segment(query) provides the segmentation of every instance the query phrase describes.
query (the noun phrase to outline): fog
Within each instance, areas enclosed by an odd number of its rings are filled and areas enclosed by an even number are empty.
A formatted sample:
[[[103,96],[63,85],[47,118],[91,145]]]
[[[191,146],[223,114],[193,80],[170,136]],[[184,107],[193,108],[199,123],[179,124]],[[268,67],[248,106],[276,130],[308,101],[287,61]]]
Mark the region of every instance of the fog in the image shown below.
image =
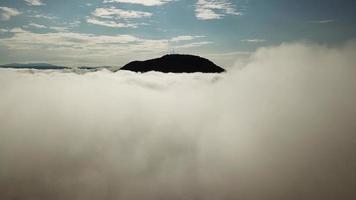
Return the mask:
[[[251,55],[248,62],[238,62],[224,74],[166,74],[156,73],[138,74],[122,71],[116,73],[104,71],[81,74],[55,71],[18,70],[0,69],[0,199],[33,199],[88,200],[92,199],[153,200],[195,199],[214,200],[240,199],[245,200],[356,199],[356,42],[349,42],[337,48],[304,43],[283,44],[279,46],[261,48]]]

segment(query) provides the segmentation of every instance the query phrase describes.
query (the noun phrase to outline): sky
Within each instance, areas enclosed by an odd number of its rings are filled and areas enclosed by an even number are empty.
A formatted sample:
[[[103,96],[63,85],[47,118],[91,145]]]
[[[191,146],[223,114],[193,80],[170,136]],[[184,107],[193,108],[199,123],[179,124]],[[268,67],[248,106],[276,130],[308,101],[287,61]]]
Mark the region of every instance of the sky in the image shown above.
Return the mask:
[[[15,63],[44,62],[54,64],[70,66],[121,66],[132,60],[141,60],[159,56],[170,53],[179,53],[200,55],[211,59],[223,67],[228,67],[232,65],[237,57],[247,55],[261,47],[287,43],[305,41],[330,46],[342,44],[356,37],[356,2],[352,0],[249,0],[60,0],[0,0],[0,64]]]

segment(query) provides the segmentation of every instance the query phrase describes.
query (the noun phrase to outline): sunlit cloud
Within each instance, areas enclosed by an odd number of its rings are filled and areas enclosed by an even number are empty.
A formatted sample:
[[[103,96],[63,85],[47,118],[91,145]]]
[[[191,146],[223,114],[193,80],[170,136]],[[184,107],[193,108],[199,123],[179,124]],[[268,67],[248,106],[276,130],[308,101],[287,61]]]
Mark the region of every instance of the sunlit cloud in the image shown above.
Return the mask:
[[[241,15],[241,13],[236,10],[235,5],[227,0],[198,0],[196,4],[196,10],[195,8],[196,16],[196,17],[201,20],[207,20],[220,19],[227,15]]]
[[[46,4],[42,1],[44,0],[24,0],[27,5],[32,6],[41,6]]]
[[[137,25],[141,25],[144,23],[134,23],[129,21],[130,19],[134,19],[147,18],[152,16],[152,13],[139,11],[129,10],[125,10],[113,7],[108,7],[110,8],[100,8],[94,9],[96,10],[92,12],[92,16],[87,18],[87,23],[103,26],[115,28],[136,28],[139,26]]]
[[[35,23],[32,23],[28,24],[28,26],[41,29],[48,28],[44,25],[43,25]]]
[[[211,44],[213,44],[213,42],[207,41],[203,41],[201,42],[196,42],[180,45],[178,45],[173,48],[177,49],[181,49],[194,48],[203,46]]]
[[[188,41],[193,40],[199,38],[203,38],[206,36],[198,36],[184,35],[185,36],[180,36],[172,38],[171,41],[173,42],[177,42]]]
[[[4,7],[0,7],[0,20],[3,21],[7,21],[11,19],[11,17],[20,15],[21,14],[23,13],[18,10],[19,9],[14,8]]]
[[[118,8],[112,7],[108,8],[98,8],[91,14],[96,17],[111,19],[113,18],[120,19],[129,19],[140,18],[151,17],[152,15],[152,13],[139,11],[127,10],[123,10]]]
[[[247,39],[241,40],[241,42],[256,43],[263,43],[267,41],[263,39],[259,39],[255,38],[256,39]]]
[[[118,22],[111,20],[104,20],[90,17],[90,18],[87,19],[87,23],[88,23],[96,25],[109,27],[114,28],[137,28],[137,26],[136,24],[132,24],[126,23]]]

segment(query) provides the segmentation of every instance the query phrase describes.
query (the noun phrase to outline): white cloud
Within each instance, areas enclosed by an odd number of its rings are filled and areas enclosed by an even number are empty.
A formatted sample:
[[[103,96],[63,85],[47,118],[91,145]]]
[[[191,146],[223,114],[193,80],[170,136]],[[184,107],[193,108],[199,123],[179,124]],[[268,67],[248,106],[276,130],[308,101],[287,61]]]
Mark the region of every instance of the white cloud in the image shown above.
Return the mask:
[[[140,4],[146,6],[158,6],[174,1],[172,0],[104,0],[104,3],[110,3],[114,2],[121,3],[138,4]]]
[[[5,21],[11,20],[10,19],[11,17],[21,15],[19,14],[23,14],[20,11],[15,8],[4,7],[0,7],[0,20]]]
[[[103,20],[91,17],[87,19],[87,23],[88,23],[96,25],[109,27],[114,28],[137,28],[137,25],[135,24],[126,23],[118,22],[111,20]]]
[[[29,49],[35,46],[41,46],[48,49],[62,48],[71,49],[79,48],[83,47],[89,50],[94,49],[107,48],[110,44],[114,45],[121,44],[127,44],[127,43],[140,41],[141,39],[133,36],[127,35],[122,35],[108,36],[104,35],[98,36],[99,35],[70,32],[46,33],[36,33],[24,30],[20,28],[11,29],[11,32],[16,34],[13,37],[0,39],[0,43],[6,45],[10,48],[19,49],[24,48]]]
[[[42,1],[44,0],[24,0],[27,5],[32,6],[41,6],[46,4]]]
[[[51,26],[53,27],[49,27],[49,29],[54,30],[60,32],[65,32],[69,30],[69,27],[55,26]]]
[[[336,21],[332,19],[331,19],[327,20],[321,20],[309,21],[312,23],[323,24],[332,23]]]
[[[210,44],[213,44],[213,42],[207,41],[203,41],[201,42],[194,42],[186,44],[175,46],[174,48],[179,50],[181,49],[194,48],[199,47]]]
[[[259,39],[255,38],[257,39],[245,39],[240,41],[242,42],[257,43],[262,43],[267,41],[263,39]]]
[[[201,20],[205,20],[220,19],[227,15],[241,15],[241,13],[237,11],[234,4],[229,2],[228,0],[198,0],[196,4],[196,10],[195,8],[196,16],[197,18]]]
[[[202,56],[210,59],[222,66],[224,68],[228,70],[232,68],[232,66],[245,66],[246,63],[248,63],[250,57],[253,52],[243,51],[231,51],[233,52],[229,52],[209,53],[202,53]]]
[[[94,9],[96,10],[92,12],[92,16],[87,18],[87,23],[103,26],[115,28],[137,28],[139,24],[140,25],[142,25],[145,23],[133,23],[128,20],[133,19],[137,19],[151,17],[153,13],[139,11],[129,10],[123,10],[118,8],[112,7],[108,8],[100,8]]]
[[[113,7],[109,7],[111,8],[98,8],[91,14],[96,17],[111,19],[113,18],[120,19],[129,19],[140,18],[151,17],[153,13],[137,11],[129,10],[124,10]]]
[[[57,19],[57,17],[47,15],[41,14],[34,14],[36,15],[31,15],[31,17],[37,18],[41,18],[51,20]]]
[[[185,36],[180,36],[172,38],[171,41],[173,42],[177,42],[188,41],[193,40],[198,38],[202,38],[206,36],[198,36],[184,35]]]
[[[40,11],[34,10],[27,10],[26,13],[27,11],[27,16],[34,18],[38,18],[50,20],[54,20],[58,19],[58,17],[51,15],[43,13],[38,12]]]
[[[17,28],[14,28],[10,29],[10,32],[13,33],[22,33],[27,32],[21,28],[15,27]],[[4,40],[3,38],[2,40]]]
[[[201,20],[206,20],[217,19],[221,19],[223,15],[221,14],[219,14],[210,9],[196,8],[196,17]]]
[[[44,25],[43,25],[35,23],[31,23],[29,24],[28,25],[28,26],[41,29],[46,28],[48,28]]]

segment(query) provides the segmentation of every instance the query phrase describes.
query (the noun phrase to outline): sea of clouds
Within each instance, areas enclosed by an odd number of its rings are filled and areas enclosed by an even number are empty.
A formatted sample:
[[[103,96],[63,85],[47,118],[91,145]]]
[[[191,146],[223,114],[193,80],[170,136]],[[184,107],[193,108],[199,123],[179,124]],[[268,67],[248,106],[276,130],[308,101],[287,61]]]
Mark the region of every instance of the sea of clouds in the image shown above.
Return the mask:
[[[349,42],[337,48],[304,43],[283,44],[279,46],[261,48],[251,55],[248,62],[238,62],[224,74],[168,74],[154,73],[138,74],[122,71],[114,73],[106,70],[82,74],[52,71],[0,69],[0,199],[51,200],[176,200],[237,200],[295,200],[299,199],[324,200],[348,200],[356,197],[356,42]]]

